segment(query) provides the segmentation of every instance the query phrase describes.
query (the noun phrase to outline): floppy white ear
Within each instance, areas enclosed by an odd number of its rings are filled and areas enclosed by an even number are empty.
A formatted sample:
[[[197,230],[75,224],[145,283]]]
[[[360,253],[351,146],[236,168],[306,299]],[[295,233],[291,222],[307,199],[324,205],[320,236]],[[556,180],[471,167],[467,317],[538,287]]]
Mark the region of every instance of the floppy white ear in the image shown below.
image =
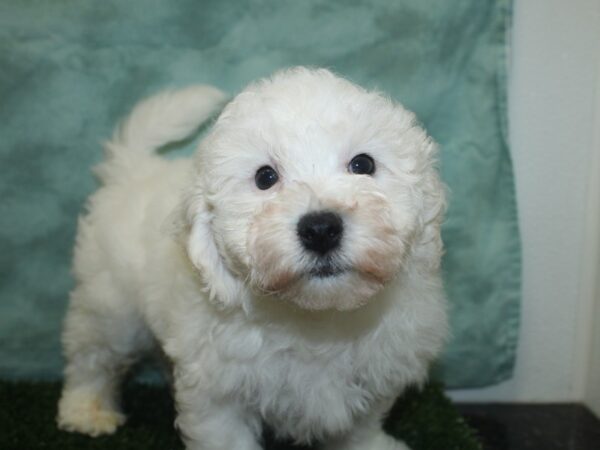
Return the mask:
[[[433,168],[432,162],[421,179],[420,188],[422,194],[421,207],[423,211],[420,217],[420,230],[416,245],[413,251],[416,255],[425,265],[430,270],[437,271],[441,262],[441,257],[443,253],[443,244],[441,238],[441,227],[446,209],[446,187],[442,182],[437,171]]]
[[[205,287],[211,301],[226,307],[241,305],[248,294],[246,289],[242,282],[235,277],[228,269],[215,243],[211,226],[212,214],[208,211],[205,200],[196,194],[194,201],[188,206],[187,217],[189,228],[186,247],[189,259],[197,269],[201,280]]]

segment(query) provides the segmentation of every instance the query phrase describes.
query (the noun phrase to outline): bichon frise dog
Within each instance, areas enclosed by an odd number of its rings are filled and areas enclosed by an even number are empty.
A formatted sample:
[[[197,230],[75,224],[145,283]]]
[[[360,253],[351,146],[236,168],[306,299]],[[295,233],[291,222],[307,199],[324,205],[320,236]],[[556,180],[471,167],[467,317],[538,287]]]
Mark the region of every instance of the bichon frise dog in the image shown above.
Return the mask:
[[[444,208],[444,192],[434,165],[435,144],[417,124],[413,114],[377,93],[367,91],[327,71],[295,67],[248,86],[227,105],[201,143],[192,163],[189,159],[166,160],[155,153],[159,147],[187,137],[224,104],[225,96],[213,87],[199,86],[161,94],[140,103],[107,145],[107,159],[96,169],[103,186],[90,198],[87,213],[80,220],[74,259],[76,281],[64,327],[65,379],[57,420],[62,429],[94,435],[113,432],[125,419],[119,407],[118,389],[126,370],[142,355],[158,347],[171,363],[178,427],[188,450],[259,450],[263,423],[299,443],[320,442],[326,450],[400,450],[408,447],[383,433],[381,423],[397,395],[408,385],[424,381],[430,361],[438,354],[446,332],[445,302],[439,272],[441,252],[440,225]]]

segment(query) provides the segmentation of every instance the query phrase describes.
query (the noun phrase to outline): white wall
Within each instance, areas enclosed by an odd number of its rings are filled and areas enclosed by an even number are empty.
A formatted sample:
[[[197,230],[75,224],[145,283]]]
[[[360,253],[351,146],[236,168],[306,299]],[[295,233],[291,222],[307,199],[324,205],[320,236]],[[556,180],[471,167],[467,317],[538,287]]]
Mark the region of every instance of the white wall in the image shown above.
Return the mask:
[[[588,371],[585,385],[584,400],[600,418],[600,250],[594,254],[590,252],[589,266],[585,267],[589,282],[584,282],[585,286],[591,290],[588,295],[595,300],[595,306],[592,317],[592,331],[588,354]],[[593,142],[595,150],[593,155],[594,159],[591,165],[592,171],[588,199],[589,215],[587,236],[590,240],[589,244],[591,248],[600,249],[600,213],[593,214],[594,211],[598,212],[600,208],[600,60],[598,66],[596,88],[596,101],[595,118],[596,128],[595,137]]]
[[[515,0],[509,92],[509,116],[523,246],[523,290],[522,325],[515,376],[512,380],[490,388],[450,392],[457,401],[571,401],[598,396],[598,411],[600,407],[600,319],[597,315],[596,341],[592,344],[593,317],[596,281],[600,273],[598,262],[598,218],[600,211],[597,181],[600,176],[600,161],[592,156],[600,151],[600,76],[600,0]],[[589,364],[594,353],[597,364]]]

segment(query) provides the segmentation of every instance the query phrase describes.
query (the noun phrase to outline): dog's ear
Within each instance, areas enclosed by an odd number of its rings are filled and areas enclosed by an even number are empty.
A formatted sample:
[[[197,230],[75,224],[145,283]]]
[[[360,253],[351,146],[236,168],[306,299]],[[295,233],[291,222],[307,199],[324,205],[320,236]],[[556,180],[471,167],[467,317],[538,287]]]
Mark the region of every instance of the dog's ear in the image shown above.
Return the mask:
[[[416,254],[428,268],[435,271],[439,269],[443,252],[443,246],[441,236],[441,228],[446,208],[446,187],[441,180],[438,171],[434,166],[436,161],[430,157],[430,162],[426,168],[420,181],[421,203],[422,212],[419,219],[419,230],[416,248],[412,249]],[[430,144],[435,152],[434,144],[430,143]]]
[[[189,259],[198,271],[201,280],[205,287],[208,296],[210,300],[221,306],[228,307],[242,305],[247,294],[247,290],[241,281],[236,278],[227,267],[215,243],[213,232],[211,227],[212,215],[207,206],[202,194],[195,192],[192,200],[188,202],[186,209],[187,229],[187,235],[186,248]]]

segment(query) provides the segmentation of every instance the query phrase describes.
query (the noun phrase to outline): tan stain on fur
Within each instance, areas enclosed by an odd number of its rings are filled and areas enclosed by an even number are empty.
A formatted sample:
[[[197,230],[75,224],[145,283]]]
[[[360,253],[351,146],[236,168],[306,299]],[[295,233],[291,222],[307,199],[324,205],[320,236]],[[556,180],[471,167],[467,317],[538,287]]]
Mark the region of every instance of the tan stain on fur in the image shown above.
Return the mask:
[[[276,274],[273,278],[269,279],[263,288],[265,292],[271,293],[275,293],[284,290],[296,281],[298,277],[291,271],[283,271]]]

